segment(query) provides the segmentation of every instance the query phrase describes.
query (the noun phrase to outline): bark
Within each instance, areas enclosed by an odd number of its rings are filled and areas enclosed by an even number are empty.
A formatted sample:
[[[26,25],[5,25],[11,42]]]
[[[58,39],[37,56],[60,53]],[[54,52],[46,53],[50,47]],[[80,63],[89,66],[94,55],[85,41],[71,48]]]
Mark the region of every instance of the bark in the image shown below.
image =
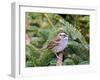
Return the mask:
[[[59,66],[63,65],[63,59],[64,51],[62,51],[58,53],[58,56],[56,60],[56,66]]]
[[[31,38],[29,36],[27,32],[25,35],[25,42],[27,46],[31,41]]]
[[[29,32],[25,33],[25,42],[27,46],[31,41],[31,38],[28,33]],[[25,27],[26,29],[30,26],[29,25],[28,13],[26,13],[25,20]]]

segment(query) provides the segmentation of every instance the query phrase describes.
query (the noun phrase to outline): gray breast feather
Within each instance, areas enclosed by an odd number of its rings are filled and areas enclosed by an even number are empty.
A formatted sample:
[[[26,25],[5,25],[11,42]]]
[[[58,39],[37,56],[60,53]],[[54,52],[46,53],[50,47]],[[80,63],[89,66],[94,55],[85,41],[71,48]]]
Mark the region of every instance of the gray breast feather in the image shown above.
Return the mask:
[[[62,38],[58,45],[53,48],[52,49],[53,52],[56,53],[57,53],[63,50],[67,47],[68,42],[68,38],[66,36],[63,40]]]

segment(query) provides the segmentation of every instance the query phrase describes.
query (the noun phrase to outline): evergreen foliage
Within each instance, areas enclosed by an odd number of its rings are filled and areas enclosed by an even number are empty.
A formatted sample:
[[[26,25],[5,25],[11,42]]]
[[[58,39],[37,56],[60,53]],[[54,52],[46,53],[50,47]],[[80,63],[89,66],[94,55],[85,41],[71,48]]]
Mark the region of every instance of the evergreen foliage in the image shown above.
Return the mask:
[[[69,35],[69,38],[68,45],[64,51],[64,58],[63,65],[74,65],[89,64],[89,58],[90,60],[89,53],[89,16],[87,15],[80,15],[64,14],[60,14],[44,13],[40,13],[26,12],[26,33],[29,37],[28,38],[30,39],[26,39],[26,41],[30,40],[30,43],[28,44],[26,44],[26,67],[46,66],[55,66],[56,64],[56,57],[54,53],[51,50],[47,49],[47,46],[52,39],[56,36],[60,29],[60,28],[64,28],[65,32]]]

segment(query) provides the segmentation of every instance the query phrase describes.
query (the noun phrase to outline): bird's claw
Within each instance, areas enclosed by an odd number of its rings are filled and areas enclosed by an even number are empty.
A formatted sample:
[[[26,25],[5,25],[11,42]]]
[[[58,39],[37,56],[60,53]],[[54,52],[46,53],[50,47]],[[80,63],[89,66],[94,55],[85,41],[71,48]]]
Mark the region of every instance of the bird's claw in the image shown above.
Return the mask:
[[[62,60],[62,57],[61,59],[58,55],[57,58],[58,59]]]

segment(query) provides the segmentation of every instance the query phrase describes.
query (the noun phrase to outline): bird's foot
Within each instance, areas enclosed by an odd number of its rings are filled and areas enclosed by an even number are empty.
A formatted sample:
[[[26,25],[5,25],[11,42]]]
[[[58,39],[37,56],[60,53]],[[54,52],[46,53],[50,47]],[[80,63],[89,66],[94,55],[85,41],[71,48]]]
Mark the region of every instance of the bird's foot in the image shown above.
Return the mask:
[[[57,59],[63,60],[62,59],[62,58],[58,56],[57,55]]]

